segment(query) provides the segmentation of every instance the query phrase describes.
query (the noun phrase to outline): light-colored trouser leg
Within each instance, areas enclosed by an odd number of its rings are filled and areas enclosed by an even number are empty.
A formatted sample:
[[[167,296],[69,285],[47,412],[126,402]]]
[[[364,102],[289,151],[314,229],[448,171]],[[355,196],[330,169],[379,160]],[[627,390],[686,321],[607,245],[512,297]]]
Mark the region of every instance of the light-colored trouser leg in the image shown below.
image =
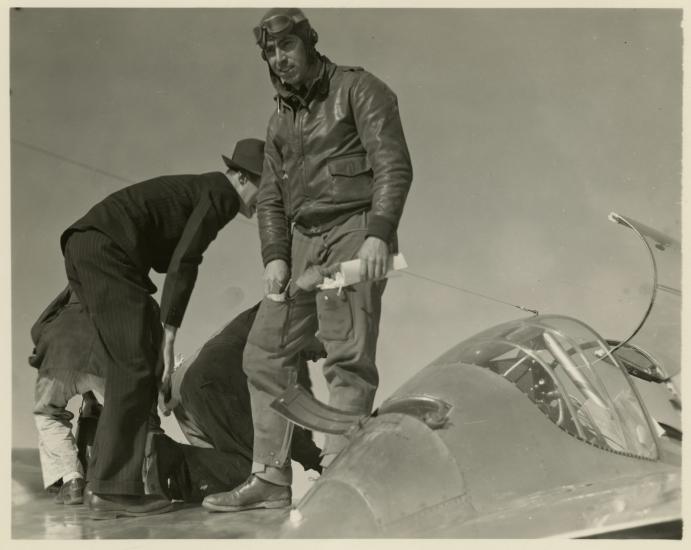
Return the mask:
[[[73,414],[65,408],[71,398],[91,390],[103,396],[105,382],[103,378],[91,374],[65,369],[51,369],[44,371],[40,370],[35,387],[35,403],[33,414],[39,437],[39,451],[44,487],[48,487],[66,475],[75,472],[85,474],[77,456],[78,452],[72,429]]]
[[[319,290],[316,294],[316,307],[319,324],[318,336],[328,353],[322,367],[329,391],[329,405],[341,410],[366,415],[371,412],[375,394],[379,383],[378,371],[376,365],[376,350],[381,312],[381,300],[386,284],[386,279],[359,283],[342,289]],[[352,217],[323,236],[321,247],[316,253],[323,265],[331,265],[355,258],[367,236],[368,214],[363,213]],[[347,443],[346,436],[326,434],[323,452],[324,458],[321,464],[326,465]],[[293,255],[303,256],[299,248],[304,237],[294,241]],[[307,249],[306,255],[315,255],[315,240],[311,238],[311,250]]]
[[[243,368],[248,377],[248,381],[254,429],[253,458],[252,472],[266,480],[281,485],[289,485],[292,478],[292,471],[290,467],[290,445],[294,426],[270,408],[270,403],[291,385],[297,382],[297,367],[298,353],[313,337],[316,330],[316,314],[312,294],[298,293],[287,301],[279,303],[265,297],[260,306],[246,345],[243,358]]]
[[[375,394],[379,382],[378,371],[376,365],[376,349],[381,308],[381,298],[386,281],[363,282],[341,290],[340,295],[336,290],[321,291],[317,293],[317,308],[319,320],[319,329],[318,336],[324,345],[327,352],[322,368],[329,392],[329,405],[344,411],[366,415],[371,412]],[[323,452],[324,458],[322,465],[327,467],[334,455],[341,451],[347,443],[347,439],[344,435],[326,434]]]

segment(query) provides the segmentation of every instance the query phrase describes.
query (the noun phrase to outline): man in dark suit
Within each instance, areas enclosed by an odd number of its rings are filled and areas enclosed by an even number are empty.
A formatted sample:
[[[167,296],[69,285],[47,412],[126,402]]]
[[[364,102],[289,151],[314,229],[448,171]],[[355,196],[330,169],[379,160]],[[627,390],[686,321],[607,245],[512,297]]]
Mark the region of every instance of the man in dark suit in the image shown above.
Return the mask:
[[[95,438],[92,460],[88,469],[89,495],[87,501],[93,519],[155,514],[168,511],[172,505],[167,499],[143,495],[142,470],[147,431],[147,417],[156,398],[157,381],[163,394],[168,393],[174,361],[174,343],[177,329],[181,324],[204,252],[220,230],[240,212],[248,218],[253,215],[255,195],[261,172],[264,144],[261,140],[247,139],[238,142],[231,159],[223,157],[228,169],[227,174],[216,172],[194,175],[163,176],[129,186],[108,196],[63,233],[60,240],[69,283],[90,316],[110,358],[105,387],[104,404]],[[149,298],[157,289],[148,276],[151,269],[166,274],[161,300],[160,317],[164,329],[161,350],[163,369],[161,374],[152,342],[157,319]]]

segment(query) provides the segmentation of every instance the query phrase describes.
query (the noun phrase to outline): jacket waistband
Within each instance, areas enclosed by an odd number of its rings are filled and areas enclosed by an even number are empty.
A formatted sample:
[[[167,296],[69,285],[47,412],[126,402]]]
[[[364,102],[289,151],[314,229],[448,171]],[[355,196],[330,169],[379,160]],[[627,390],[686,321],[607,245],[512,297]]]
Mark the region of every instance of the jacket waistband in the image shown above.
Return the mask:
[[[341,224],[353,216],[369,210],[369,207],[363,206],[340,214],[330,219],[328,216],[333,216],[333,214],[317,216],[310,216],[306,223],[302,220],[294,223],[294,229],[298,230],[301,234],[308,236],[318,235],[326,232],[336,226]]]

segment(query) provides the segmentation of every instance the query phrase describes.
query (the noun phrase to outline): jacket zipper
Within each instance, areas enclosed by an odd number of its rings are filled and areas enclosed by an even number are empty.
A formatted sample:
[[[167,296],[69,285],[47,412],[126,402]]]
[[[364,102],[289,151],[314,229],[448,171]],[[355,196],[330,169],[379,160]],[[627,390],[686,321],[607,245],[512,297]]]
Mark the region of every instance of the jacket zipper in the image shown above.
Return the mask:
[[[297,123],[297,127],[299,146],[299,150],[300,156],[298,160],[300,165],[299,167],[300,173],[300,181],[303,195],[306,199],[308,197],[305,173],[304,138],[303,132],[304,120],[307,112],[305,107],[300,107],[298,111]]]

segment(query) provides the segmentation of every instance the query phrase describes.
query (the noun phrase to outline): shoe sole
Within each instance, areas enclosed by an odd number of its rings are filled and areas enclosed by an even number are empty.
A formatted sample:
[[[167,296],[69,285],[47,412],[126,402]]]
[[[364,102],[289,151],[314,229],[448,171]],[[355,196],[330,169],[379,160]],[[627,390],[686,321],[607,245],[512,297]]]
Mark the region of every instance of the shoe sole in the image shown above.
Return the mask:
[[[116,519],[119,517],[142,517],[163,514],[173,509],[173,505],[172,503],[164,507],[155,510],[144,512],[134,512],[126,510],[91,511],[89,514],[89,518],[95,520],[101,520]]]
[[[56,503],[66,505],[80,505],[84,503],[83,498],[77,498],[79,499],[74,499],[65,501],[65,500],[56,501]]]
[[[275,501],[266,501],[259,503],[247,505],[219,505],[203,502],[202,506],[206,509],[212,512],[235,512],[258,509],[275,509],[288,507],[292,504],[290,500],[277,500]]]

